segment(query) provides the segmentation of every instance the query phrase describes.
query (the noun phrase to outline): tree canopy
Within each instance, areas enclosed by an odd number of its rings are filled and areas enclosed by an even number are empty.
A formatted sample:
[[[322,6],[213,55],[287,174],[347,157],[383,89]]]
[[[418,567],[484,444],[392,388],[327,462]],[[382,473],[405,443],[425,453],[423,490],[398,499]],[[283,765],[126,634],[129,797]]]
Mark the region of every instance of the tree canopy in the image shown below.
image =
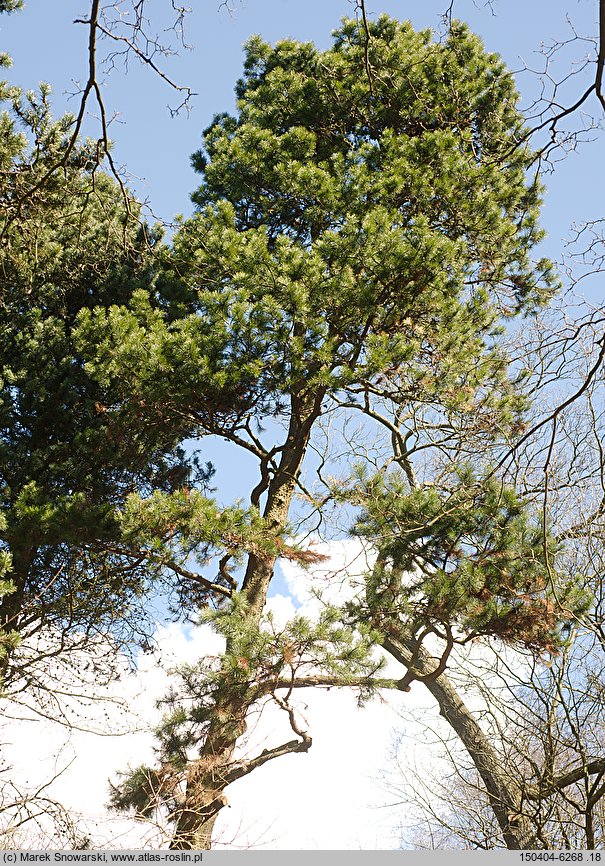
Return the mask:
[[[344,20],[324,52],[307,42],[248,40],[234,114],[216,114],[191,162],[202,178],[192,197],[196,210],[166,241],[115,171],[95,62],[99,32],[150,64],[161,43],[149,41],[141,2],[126,40],[93,2],[89,20],[89,73],[78,116],[52,119],[47,85],[28,95],[3,84],[0,93],[6,109],[0,120],[0,665],[5,693],[44,694],[65,694],[86,652],[96,677],[115,675],[120,651],[148,650],[153,631],[152,602],[177,619],[210,624],[224,642],[224,653],[180,667],[165,701],[153,765],[130,768],[112,788],[113,807],[167,823],[173,848],[209,848],[227,786],[280,756],[310,750],[313,741],[296,708],[295,690],[319,686],[356,689],[360,702],[422,681],[466,748],[506,846],[513,848],[547,845],[524,810],[525,790],[446,675],[460,647],[488,637],[539,657],[568,650],[570,629],[592,609],[581,555],[573,564],[567,534],[553,525],[547,502],[557,414],[540,484],[510,464],[540,426],[530,427],[532,364],[550,370],[548,361],[512,356],[507,328],[515,317],[532,320],[558,290],[551,262],[536,258],[542,188],[512,74],[463,23],[451,20],[442,39],[391,18]],[[324,558],[299,530],[305,517],[326,523],[329,505],[365,544],[371,563],[362,579],[329,602],[318,595],[319,614],[277,625],[267,601],[280,557],[311,568]],[[256,479],[227,507],[209,494],[213,468],[203,460],[210,436],[254,460]],[[239,749],[253,708],[271,701],[284,713],[294,738],[242,758]],[[96,142],[79,139],[90,95],[100,108],[102,133]],[[557,792],[603,770],[601,760],[558,774]],[[384,676],[385,660],[399,662],[400,676]],[[0,13],[17,10],[20,0],[0,0]],[[360,419],[359,443],[347,431],[352,418]],[[329,446],[339,436],[347,447],[336,456]],[[317,461],[319,439],[329,442]]]
[[[150,262],[157,237],[139,221],[140,206],[112,179],[96,168],[94,142],[69,148],[71,117],[52,120],[46,86],[36,95],[3,86],[2,96],[7,107],[1,119],[0,185],[2,248],[0,256],[0,425],[0,485],[3,556],[10,556],[12,591],[1,599],[1,616],[7,630],[19,634],[24,647],[6,656],[2,663],[5,687],[43,686],[47,672],[32,670],[32,660],[51,656],[67,637],[81,646],[99,630],[117,635],[137,629],[135,616],[127,626],[129,608],[148,581],[136,564],[121,563],[105,544],[119,535],[115,510],[133,490],[172,489],[187,470],[174,433],[161,436],[131,419],[108,419],[103,389],[91,378],[75,348],[72,330],[82,309],[126,300],[152,277]],[[41,648],[32,656],[32,642]]]
[[[507,369],[506,353],[498,339],[503,319],[537,309],[556,288],[549,263],[530,258],[541,233],[537,222],[540,196],[511,75],[464,25],[455,24],[441,43],[383,15],[366,33],[357,21],[345,21],[327,52],[289,40],[272,47],[255,37],[248,43],[235,116],[217,115],[193,161],[204,178],[194,197],[199,211],[181,224],[170,247],[163,251],[154,285],[134,292],[132,304],[80,312],[76,336],[90,373],[113,397],[108,416],[135,405],[157,424],[181,426],[182,437],[216,435],[256,456],[259,481],[247,494],[273,550],[253,548],[245,541],[223,550],[218,590],[203,582],[206,602],[215,599],[226,647],[219,670],[184,671],[184,692],[171,698],[173,708],[160,734],[160,766],[139,769],[115,790],[114,803],[147,813],[163,804],[174,818],[174,847],[207,847],[227,784],[281,754],[309,749],[311,739],[301,728],[287,697],[312,659],[312,672],[298,683],[384,685],[367,650],[378,635],[351,624],[330,634],[329,623],[289,625],[278,638],[269,638],[264,610],[276,559],[282,554],[313,562],[314,552],[291,549],[289,515],[317,419],[339,407],[376,419],[379,406],[400,416],[406,410],[441,413],[454,440],[474,417],[474,435],[493,440],[520,425],[526,400]],[[501,503],[497,483],[483,495],[485,518],[472,511],[478,499],[444,517],[447,506],[430,490],[417,516],[432,526],[442,546],[460,535],[463,605],[480,633],[506,629],[506,638],[540,648],[553,646],[557,615],[538,616],[551,605],[538,533],[511,492]],[[288,714],[296,738],[242,765],[233,758],[251,703],[269,693]],[[409,459],[399,450],[402,490],[392,493],[395,501],[420,504]],[[397,625],[406,640],[414,640],[427,623],[402,607]],[[409,557],[431,564],[431,555],[399,535]],[[239,578],[229,564],[237,548],[247,554]],[[355,658],[357,676],[342,676],[342,663]],[[530,572],[519,564],[527,554],[536,566]],[[426,578],[434,596],[440,594],[437,578]],[[189,596],[184,594],[185,613],[196,615]],[[495,598],[479,610],[481,592]],[[335,643],[331,654],[322,649],[327,639]],[[188,530],[191,554],[196,536]],[[408,687],[405,678],[389,687]]]

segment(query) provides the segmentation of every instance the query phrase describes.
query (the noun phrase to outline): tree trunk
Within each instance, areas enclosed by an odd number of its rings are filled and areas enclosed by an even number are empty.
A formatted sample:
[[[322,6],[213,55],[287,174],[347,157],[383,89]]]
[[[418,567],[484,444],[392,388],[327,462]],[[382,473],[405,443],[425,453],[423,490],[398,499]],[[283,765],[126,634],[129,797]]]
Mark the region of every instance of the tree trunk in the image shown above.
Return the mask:
[[[179,813],[171,848],[204,850],[212,848],[212,835],[218,812],[228,802],[223,792],[228,783],[234,753],[238,740],[246,730],[246,716],[255,698],[248,685],[228,684],[216,698],[213,718],[198,759],[189,766],[183,807]],[[279,465],[266,486],[267,500],[263,515],[267,523],[267,533],[279,538],[283,532],[314,422],[320,413],[324,393],[317,393],[308,398],[292,397],[292,410],[287,438],[282,449]],[[248,623],[258,625],[261,619],[277,557],[250,554],[240,595],[250,604],[246,616]]]
[[[450,724],[471,757],[487,791],[492,809],[501,829],[507,848],[514,850],[543,849],[545,845],[537,836],[531,820],[522,812],[524,807],[522,792],[516,781],[502,771],[500,756],[483,731],[472,712],[468,709],[452,683],[442,674],[433,679],[425,679],[424,683],[439,705],[441,716]],[[407,668],[412,656],[413,643],[404,639],[384,638],[383,647]],[[426,652],[421,650],[413,666],[424,677],[436,667]]]

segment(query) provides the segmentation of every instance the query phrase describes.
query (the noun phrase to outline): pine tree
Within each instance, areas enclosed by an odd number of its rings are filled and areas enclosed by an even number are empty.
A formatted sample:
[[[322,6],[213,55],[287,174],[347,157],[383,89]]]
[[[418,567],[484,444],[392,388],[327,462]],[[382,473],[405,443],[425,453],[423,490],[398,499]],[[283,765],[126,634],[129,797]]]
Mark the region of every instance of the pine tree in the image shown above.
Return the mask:
[[[216,435],[256,457],[260,479],[249,495],[250,508],[259,512],[267,547],[261,550],[243,536],[224,552],[220,593],[206,583],[204,602],[218,609],[210,615],[227,644],[218,669],[202,664],[182,670],[183,688],[170,696],[171,712],[158,732],[158,766],[138,769],[114,789],[113,804],[145,815],[164,805],[174,820],[173,848],[208,848],[228,784],[279,755],[308,749],[312,742],[288,700],[293,689],[303,685],[349,684],[365,689],[398,684],[380,679],[370,651],[382,624],[346,628],[332,609],[316,624],[296,620],[277,634],[264,610],[276,560],[282,554],[312,561],[314,554],[288,547],[289,515],[315,424],[335,404],[369,413],[375,395],[404,404],[432,406],[468,419],[477,407],[481,425],[513,426],[525,401],[506,374],[506,355],[496,342],[501,318],[535,309],[551,295],[554,282],[547,262],[532,263],[529,254],[541,235],[537,222],[541,190],[529,171],[533,156],[526,145],[512,77],[464,26],[456,23],[442,43],[384,15],[366,31],[356,21],[344,21],[328,51],[287,40],[272,47],[255,37],[248,43],[235,116],[218,115],[204,134],[204,145],[193,159],[204,180],[194,196],[198,213],[181,224],[153,287],[135,292],[132,303],[80,314],[77,346],[88,359],[87,369],[113,396],[108,417],[135,403],[166,424],[181,423],[186,436]],[[251,704],[269,694],[288,715],[295,738],[243,763],[233,758]],[[489,491],[474,525],[462,503],[455,517],[483,544],[489,522],[505,517],[498,548],[536,549],[523,517],[514,518],[515,498],[502,510]],[[476,573],[466,574],[464,616],[488,630],[502,620],[502,611],[474,610],[470,596],[481,591]],[[552,640],[552,623],[528,637],[524,622],[510,620],[510,636],[544,647]],[[444,572],[429,601],[449,604],[448,571]],[[412,494],[402,506],[420,517],[434,506]],[[199,578],[183,576],[184,614],[200,615],[186,588]],[[454,529],[442,520],[435,545],[447,543]],[[241,580],[229,566],[237,549],[244,556]],[[495,565],[484,581],[498,582]],[[542,565],[527,580],[543,579]]]
[[[0,661],[5,688],[35,692],[51,687],[44,659],[69,657],[70,648],[92,646],[92,657],[105,666],[96,634],[127,640],[146,633],[149,627],[137,600],[150,581],[134,557],[125,557],[111,550],[122,533],[117,510],[132,490],[178,488],[188,470],[174,432],[141,426],[133,411],[121,418],[107,416],[105,391],[86,371],[70,333],[82,308],[127,301],[138,286],[149,284],[154,246],[160,238],[142,224],[138,202],[97,167],[95,142],[70,143],[73,118],[52,119],[48,86],[28,95],[3,83],[0,93],[5,109],[0,118],[0,236],[0,461],[1,557],[10,581],[0,599],[0,618],[7,645]]]

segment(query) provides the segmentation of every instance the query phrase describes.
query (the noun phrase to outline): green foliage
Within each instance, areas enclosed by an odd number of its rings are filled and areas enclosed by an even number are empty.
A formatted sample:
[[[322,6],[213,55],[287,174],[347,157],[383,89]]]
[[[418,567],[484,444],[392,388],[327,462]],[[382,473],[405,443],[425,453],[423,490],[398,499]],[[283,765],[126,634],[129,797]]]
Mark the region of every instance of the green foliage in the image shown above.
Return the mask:
[[[16,587],[12,581],[5,579],[6,575],[11,569],[11,555],[6,551],[0,550],[0,599],[16,591]],[[0,659],[5,658],[9,651],[18,644],[19,637],[17,632],[13,629],[6,630],[5,628],[0,631]],[[6,522],[3,516],[0,514],[0,533],[6,529]]]
[[[492,348],[499,316],[533,309],[548,297],[554,284],[548,263],[531,264],[529,253],[542,234],[537,225],[539,187],[526,179],[533,155],[521,141],[524,131],[512,77],[463,25],[456,25],[446,41],[435,45],[427,34],[384,17],[371,26],[370,63],[377,73],[371,87],[364,70],[364,36],[353,21],[345,23],[327,52],[286,40],[272,48],[255,37],[248,45],[244,79],[238,84],[238,116],[219,115],[204,135],[204,149],[193,159],[204,180],[194,197],[200,211],[181,225],[152,294],[139,293],[130,305],[80,315],[80,335],[89,352],[89,370],[102,382],[111,382],[117,394],[167,416],[188,418],[196,429],[230,435],[252,417],[283,414],[293,395],[331,393],[384,373],[400,373],[400,397],[456,400],[463,375],[467,390],[480,388],[480,373],[503,369],[503,358]]]
[[[120,775],[121,779],[116,786],[112,784],[109,803],[110,807],[119,811],[132,811],[135,818],[143,820],[152,816],[155,809],[162,805],[174,806],[174,797],[167,783],[167,776],[165,772],[155,770],[145,765],[141,765]]]
[[[298,615],[282,628],[261,611],[277,556],[311,563],[313,555],[287,545],[289,506],[314,423],[331,398],[376,395],[463,416],[480,404],[505,428],[515,424],[525,401],[508,379],[506,354],[496,343],[506,316],[534,312],[557,286],[547,261],[532,262],[531,251],[542,235],[537,222],[540,198],[512,76],[466,27],[456,22],[443,42],[383,15],[365,31],[358,21],[345,21],[326,52],[287,39],[272,47],[256,37],[248,43],[235,116],[217,115],[192,161],[202,175],[193,218],[181,221],[170,248],[141,221],[141,207],[99,168],[98,142],[72,142],[73,118],[52,119],[46,85],[36,94],[0,85],[0,98],[8,107],[0,119],[0,617],[15,630],[0,635],[0,668],[7,674],[17,635],[57,632],[61,650],[75,631],[83,641],[103,631],[126,643],[147,628],[139,602],[155,581],[171,576],[175,613],[210,623],[226,644],[221,658],[181,667],[157,736],[157,769],[137,767],[112,790],[112,805],[145,817],[164,804],[174,814],[188,789],[221,790],[250,704],[318,678],[359,687],[360,700],[372,694],[371,679],[381,666],[372,650],[391,627],[403,636],[457,629],[465,640],[488,633],[539,651],[557,649],[559,617],[583,611],[587,598],[555,571],[557,552],[548,533],[514,491],[463,466],[448,484],[411,488],[395,476],[362,479],[352,498],[365,509],[355,530],[378,546],[378,564],[368,579],[365,601],[347,608],[352,624],[342,625],[343,610],[326,606],[316,622]],[[184,454],[183,441],[216,433],[259,458],[262,479],[250,496],[251,506],[222,507],[203,494],[212,470]],[[266,447],[261,433],[269,415],[288,433]],[[207,579],[200,569],[220,553],[219,576]],[[241,588],[224,563],[241,564],[248,557]],[[0,13],[18,9],[20,0],[0,0]],[[197,783],[187,771],[196,760]]]
[[[1,85],[0,94],[6,109],[0,117],[0,403],[0,513],[5,523],[0,540],[1,555],[12,559],[12,592],[0,599],[0,617],[25,639],[42,631],[67,646],[70,636],[82,643],[95,629],[127,639],[148,627],[136,603],[148,579],[141,562],[114,553],[106,544],[121,532],[116,509],[132,491],[174,490],[190,473],[173,431],[142,426],[132,412],[107,416],[105,390],[88,374],[70,333],[80,310],[127,299],[152,277],[151,263],[159,236],[141,224],[139,204],[98,168],[95,143],[79,143],[69,149],[73,118],[52,119],[48,86],[29,94]],[[10,660],[6,656],[0,663],[8,683]]]
[[[226,508],[194,489],[185,486],[171,493],[155,490],[151,496],[145,497],[133,493],[126,498],[123,508],[113,514],[119,522],[119,544],[126,555],[143,557],[148,574],[163,578],[163,586],[167,587],[167,579],[172,572],[171,589],[172,601],[168,600],[170,610],[178,617],[197,619],[197,612],[207,604],[224,606],[236,582],[230,572],[219,572],[212,581],[202,577],[203,566],[219,553],[229,556],[230,569],[241,565],[246,554],[253,553],[260,556],[275,556],[282,552],[292,557],[298,556],[295,548],[285,547],[255,508],[243,508],[239,503]]]
[[[204,544],[219,546],[232,545],[235,550],[246,541],[250,543],[259,542],[262,534],[266,529],[256,510],[245,509],[241,507],[222,508],[215,501],[204,496],[197,490],[184,487],[171,494],[156,490],[150,497],[144,499],[133,493],[126,500],[121,517],[122,538],[125,543],[136,545],[155,542],[160,547],[162,540],[178,532],[180,543],[187,554],[193,551],[197,545]]]
[[[355,528],[355,534],[377,542],[378,563],[367,580],[366,602],[361,609],[384,633],[395,628],[402,634],[415,635],[426,628],[458,628],[462,641],[483,634],[494,635],[509,643],[520,644],[536,651],[554,651],[561,645],[561,624],[585,613],[591,600],[581,586],[580,576],[568,577],[557,570],[557,548],[548,530],[544,528],[530,504],[523,501],[515,490],[491,474],[479,478],[470,466],[453,467],[451,477],[438,486],[426,484],[412,490],[402,478],[378,476],[362,480],[353,496],[365,509]]]
[[[262,689],[280,679],[293,679],[311,671],[320,671],[341,678],[344,684],[375,673],[382,665],[370,657],[373,644],[371,630],[361,628],[357,634],[340,623],[341,611],[337,608],[326,605],[315,622],[298,615],[278,630],[270,613],[258,624],[246,616],[247,606],[245,599],[236,594],[229,609],[208,613],[205,619],[213,624],[215,630],[225,637],[227,649],[222,661],[221,669],[213,684],[222,687],[222,677],[246,683],[253,688],[258,686]]]
[[[52,121],[45,91],[39,97],[14,95],[12,111],[3,113],[0,159],[5,169],[0,186],[3,244],[0,260],[0,327],[2,354],[0,361],[0,408],[3,432],[0,455],[5,473],[3,488],[6,496],[15,497],[31,479],[50,494],[65,495],[77,489],[106,504],[112,493],[146,463],[152,465],[162,459],[162,445],[155,447],[144,431],[125,430],[114,420],[111,426],[105,416],[103,390],[89,377],[75,351],[69,330],[81,308],[128,298],[141,282],[148,282],[153,236],[139,226],[137,204],[124,198],[120,187],[100,172],[93,172],[87,144],[68,153],[68,134],[73,118]],[[69,161],[60,170],[48,173],[64,157]],[[29,148],[28,138],[36,139]]]
[[[0,13],[10,13],[18,10],[23,8],[24,4],[24,0],[0,0]]]

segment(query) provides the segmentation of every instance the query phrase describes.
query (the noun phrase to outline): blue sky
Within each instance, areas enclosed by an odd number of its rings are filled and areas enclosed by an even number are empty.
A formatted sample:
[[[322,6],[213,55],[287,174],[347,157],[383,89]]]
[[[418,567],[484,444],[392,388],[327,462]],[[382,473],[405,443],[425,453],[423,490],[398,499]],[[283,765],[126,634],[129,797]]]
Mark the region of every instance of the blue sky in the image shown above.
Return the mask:
[[[190,213],[189,195],[196,185],[196,177],[189,164],[190,154],[200,146],[200,133],[215,113],[234,108],[233,87],[241,71],[243,42],[255,32],[272,42],[287,36],[328,46],[331,32],[342,16],[355,13],[352,0],[230,0],[230,10],[221,5],[219,0],[191,3],[195,7],[187,20],[186,38],[192,49],[159,61],[173,79],[197,91],[191,113],[172,119],[166,105],[175,103],[177,97],[148,70],[133,61],[126,76],[120,68],[103,77],[107,113],[114,118],[111,128],[117,162],[125,167],[138,194],[151,202],[154,214],[169,222],[176,213]],[[86,75],[86,27],[72,21],[86,13],[87,0],[26,0],[25,11],[0,19],[0,48],[9,52],[15,61],[9,79],[27,88],[35,88],[42,79],[52,84],[56,111],[76,110],[77,98],[69,98]],[[539,68],[544,61],[539,52],[541,44],[571,38],[570,19],[579,34],[593,33],[597,4],[592,0],[529,0],[491,0],[454,0],[454,12],[482,36],[488,48],[501,53],[511,69]],[[561,238],[567,235],[571,220],[598,216],[604,188],[600,156],[601,146],[592,144],[558,165],[555,177],[547,178],[549,189],[544,221],[551,237],[547,252],[557,259]],[[412,20],[415,26],[437,28],[450,0],[367,0],[369,14],[381,12]],[[528,105],[541,87],[536,75],[527,74],[517,77],[524,104]],[[155,16],[156,33],[170,22],[161,15],[171,4],[166,0],[148,0],[149,9]],[[568,70],[570,61],[581,59],[591,46],[578,42],[561,57],[560,68]],[[568,85],[568,93],[579,93],[581,80],[576,78]]]

